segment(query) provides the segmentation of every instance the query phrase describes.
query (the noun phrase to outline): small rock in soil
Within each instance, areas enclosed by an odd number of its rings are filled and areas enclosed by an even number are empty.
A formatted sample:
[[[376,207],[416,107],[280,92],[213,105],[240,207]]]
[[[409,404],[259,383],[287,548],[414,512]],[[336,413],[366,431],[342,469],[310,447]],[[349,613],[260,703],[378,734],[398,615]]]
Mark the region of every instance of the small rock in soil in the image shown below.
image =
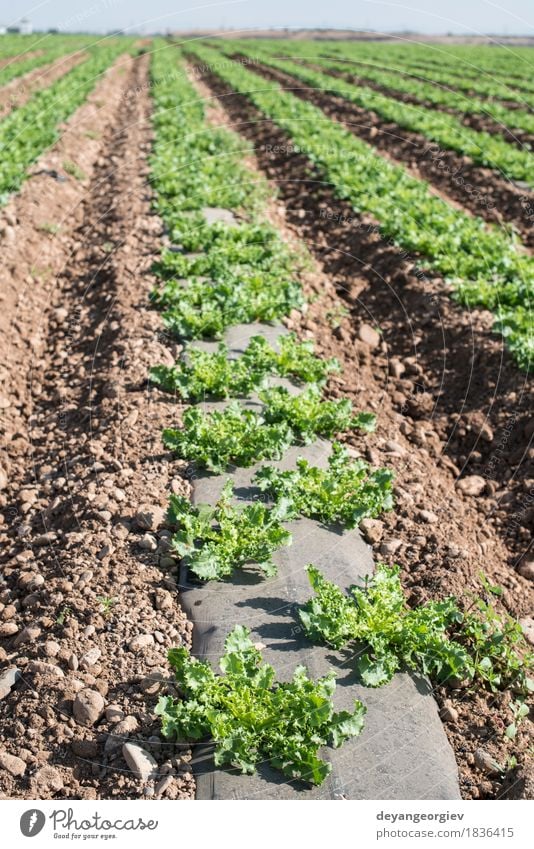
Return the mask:
[[[59,772],[54,768],[48,765],[41,768],[32,778],[32,783],[38,798],[44,797],[48,791],[59,792],[63,787],[63,780]]]
[[[137,730],[139,726],[139,724],[135,716],[129,715],[117,723],[114,729],[114,733],[118,735],[126,735],[133,732]]]
[[[371,348],[375,348],[379,345],[380,341],[380,335],[374,328],[367,324],[362,324],[358,331],[358,335],[359,339]]]
[[[365,519],[360,523],[359,527],[367,541],[373,544],[379,542],[383,535],[384,531],[384,524],[380,520],[370,519]]]
[[[432,395],[426,392],[422,392],[408,398],[406,402],[408,414],[415,418],[424,417],[431,413],[434,407],[434,400]]]
[[[129,646],[130,651],[139,652],[148,647],[154,645],[154,639],[152,634],[142,634],[135,637],[130,641]]]
[[[143,550],[152,552],[157,550],[158,543],[154,536],[148,533],[146,533],[139,542],[139,547]]]
[[[12,667],[3,672],[0,678],[0,699],[5,698],[10,692],[17,682],[21,677],[21,670],[15,667]]]
[[[35,625],[29,625],[24,628],[18,635],[15,639],[14,644],[17,648],[21,644],[34,642],[41,634],[41,630],[39,626]]]
[[[443,706],[440,712],[440,716],[443,722],[456,723],[459,716],[458,711],[454,708],[450,702],[446,701]]]
[[[173,600],[170,592],[162,588],[157,588],[155,595],[155,608],[161,611],[168,610],[172,609],[173,605]]]
[[[104,711],[104,700],[101,694],[97,691],[85,688],[76,695],[73,706],[73,713],[76,720],[79,724],[89,727],[93,725],[102,715]]]
[[[400,360],[396,359],[391,359],[389,363],[389,371],[392,376],[398,379],[403,375],[406,370],[405,366]]]
[[[396,455],[401,456],[406,453],[404,447],[397,442],[392,440],[386,441],[385,448],[387,453]]]
[[[418,513],[421,520],[429,524],[434,524],[439,521],[439,517],[434,512],[427,510],[422,510]]]
[[[531,581],[534,581],[534,561],[529,561],[520,564],[517,569],[518,573],[523,577]]]
[[[385,557],[389,557],[393,556],[402,545],[402,540],[397,538],[391,538],[383,541],[380,547],[380,554]]]
[[[150,675],[145,677],[141,682],[140,687],[143,692],[149,695],[153,695],[157,693],[166,679],[165,673],[161,671],[156,670]]]
[[[106,719],[110,722],[114,723],[119,722],[124,718],[124,713],[120,706],[116,704],[111,704],[106,708],[105,713]]]
[[[486,482],[484,478],[478,475],[470,475],[459,480],[456,485],[457,489],[466,495],[473,496],[479,496],[484,491]]]
[[[137,744],[133,743],[125,743],[122,748],[122,753],[125,761],[133,773],[144,782],[156,777],[158,770],[158,766],[157,762],[151,754]]]
[[[526,639],[531,645],[534,645],[534,619],[527,617],[526,618],[520,619],[519,622]]]
[[[60,650],[60,646],[57,642],[53,641],[47,641],[44,647],[46,655],[50,657],[54,657],[57,656]]]
[[[27,672],[40,675],[47,675],[52,674],[59,678],[64,678],[64,671],[57,665],[36,660],[31,660],[27,667]]]
[[[134,517],[134,522],[137,528],[148,531],[157,529],[164,522],[166,514],[165,510],[158,505],[142,505],[141,507]]]
[[[95,647],[85,652],[80,661],[81,667],[86,669],[95,665],[99,659],[101,655],[101,650]]]
[[[3,751],[0,751],[0,768],[4,769],[10,773],[13,777],[20,777],[24,775],[26,768],[25,762],[20,758]]]
[[[168,788],[173,784],[174,778],[172,775],[167,775],[156,784],[155,789],[155,794],[157,798],[161,798]]]

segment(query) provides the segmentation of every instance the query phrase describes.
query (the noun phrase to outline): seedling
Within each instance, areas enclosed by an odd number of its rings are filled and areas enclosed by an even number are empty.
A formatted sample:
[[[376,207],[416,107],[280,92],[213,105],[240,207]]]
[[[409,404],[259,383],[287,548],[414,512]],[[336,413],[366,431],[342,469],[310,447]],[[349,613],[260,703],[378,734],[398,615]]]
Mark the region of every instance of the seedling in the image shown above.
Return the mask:
[[[499,617],[491,606],[479,599],[476,612],[463,613],[454,598],[428,602],[413,609],[408,608],[400,583],[398,566],[389,567],[379,563],[374,575],[367,579],[363,588],[352,587],[348,595],[334,584],[327,581],[315,567],[308,566],[308,576],[316,595],[301,609],[300,618],[308,635],[338,649],[353,642],[369,645],[370,649],[362,651],[356,665],[364,683],[374,687],[387,683],[396,671],[405,666],[427,675],[437,682],[445,682],[452,677],[468,681],[476,679],[492,690],[510,687],[525,694],[532,690],[532,681],[528,676],[533,657],[522,635],[520,626],[509,617]]]
[[[392,482],[394,473],[384,468],[373,471],[363,459],[351,459],[348,450],[339,443],[333,443],[327,469],[312,466],[306,459],[298,458],[295,470],[281,471],[272,466],[263,466],[256,474],[254,480],[259,488],[277,501],[283,499],[288,503],[291,514],[295,516],[302,515],[330,524],[338,522],[349,528],[357,526],[364,518],[373,517],[393,507]]]
[[[65,160],[63,163],[63,167],[67,174],[73,176],[76,180],[82,181],[86,179],[86,175],[84,171],[80,169],[78,165],[70,160]]]
[[[194,506],[186,499],[177,495],[171,495],[168,516],[169,522],[178,528],[172,539],[172,549],[199,578],[206,580],[222,579],[231,576],[236,568],[252,563],[267,577],[275,576],[277,570],[271,556],[279,547],[291,544],[291,534],[281,524],[287,517],[286,503],[282,501],[272,510],[260,503],[239,507],[231,506],[233,491],[232,482],[228,480],[215,507],[205,504]]]
[[[219,398],[246,396],[264,386],[269,375],[289,377],[300,382],[321,385],[325,382],[329,372],[339,371],[339,364],[335,359],[325,360],[315,356],[312,342],[299,342],[294,334],[279,337],[279,353],[261,336],[254,336],[241,356],[230,360],[227,346],[222,342],[214,354],[191,347],[187,348],[184,357],[173,366],[156,366],[150,370],[150,380],[166,391],[179,393],[182,398],[195,402],[206,397]]]
[[[222,674],[217,676],[208,663],[193,658],[185,648],[172,649],[167,655],[184,698],[178,700],[166,695],[160,699],[155,712],[161,717],[163,733],[167,738],[193,742],[207,737],[215,743],[215,766],[232,765],[245,774],[254,774],[257,766],[266,761],[292,779],[298,779],[313,785],[320,785],[331,771],[331,765],[318,757],[318,749],[324,745],[341,746],[346,739],[359,735],[363,727],[365,710],[361,702],[355,700],[353,712],[334,712],[332,697],[336,686],[334,673],[314,681],[308,677],[306,667],[298,666],[290,682],[277,682],[274,668],[263,662],[261,653],[251,642],[249,629],[237,625],[225,641],[225,652],[219,663]]]
[[[98,596],[97,599],[101,606],[102,612],[104,617],[107,618],[111,615],[113,607],[116,605],[118,600],[114,598],[102,596]]]

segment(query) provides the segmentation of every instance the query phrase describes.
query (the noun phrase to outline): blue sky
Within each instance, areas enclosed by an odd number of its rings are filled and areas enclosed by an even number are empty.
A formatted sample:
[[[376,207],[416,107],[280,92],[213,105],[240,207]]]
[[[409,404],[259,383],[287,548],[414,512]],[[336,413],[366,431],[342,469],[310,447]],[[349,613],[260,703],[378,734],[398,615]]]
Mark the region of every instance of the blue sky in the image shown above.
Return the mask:
[[[170,0],[36,0],[32,3],[27,0],[0,0],[0,24],[9,25],[26,15],[37,29],[53,27],[69,30],[83,29],[98,32],[124,27],[148,32],[169,29],[222,28],[239,30],[257,27],[330,27],[369,28],[382,31],[409,29],[424,33],[467,33],[534,34],[534,5],[533,0],[453,0],[388,0],[328,0],[321,2],[310,0],[205,0],[183,0],[177,3]]]

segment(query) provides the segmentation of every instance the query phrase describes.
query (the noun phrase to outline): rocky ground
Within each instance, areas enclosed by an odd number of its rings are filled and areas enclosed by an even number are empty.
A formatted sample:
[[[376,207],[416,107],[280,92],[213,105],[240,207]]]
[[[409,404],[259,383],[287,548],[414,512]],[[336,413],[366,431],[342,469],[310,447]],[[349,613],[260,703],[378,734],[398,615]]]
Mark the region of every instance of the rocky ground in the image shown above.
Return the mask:
[[[164,744],[152,710],[169,677],[165,654],[171,645],[187,644],[191,633],[177,601],[167,552],[170,533],[162,526],[168,490],[187,491],[178,466],[168,463],[160,444],[161,427],[178,414],[171,400],[152,397],[145,387],[149,365],[169,361],[170,351],[158,338],[159,318],[148,306],[149,270],[162,242],[161,222],[151,212],[146,179],[151,137],[147,76],[148,56],[136,60],[122,59],[99,84],[89,102],[73,116],[59,149],[49,154],[4,213],[3,239],[17,263],[5,297],[4,319],[12,318],[4,361],[3,432],[7,460],[1,474],[3,584],[0,593],[1,677],[0,785],[4,797],[58,798],[190,798],[193,790],[189,751]],[[60,181],[48,176],[72,147],[85,179]],[[34,226],[42,218],[60,227],[56,235],[45,235]]]

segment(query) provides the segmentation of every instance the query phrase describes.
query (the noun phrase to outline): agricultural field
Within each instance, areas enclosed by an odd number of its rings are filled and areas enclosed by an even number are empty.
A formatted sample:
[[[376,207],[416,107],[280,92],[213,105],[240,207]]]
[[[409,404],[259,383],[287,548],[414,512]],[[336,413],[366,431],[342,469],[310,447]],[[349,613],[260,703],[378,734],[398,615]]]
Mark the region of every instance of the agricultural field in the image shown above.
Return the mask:
[[[3,452],[0,464],[0,794],[3,799],[533,799],[531,708],[533,655],[534,395],[532,390],[534,263],[534,95],[530,49],[321,40],[7,35],[0,40],[1,407]]]

